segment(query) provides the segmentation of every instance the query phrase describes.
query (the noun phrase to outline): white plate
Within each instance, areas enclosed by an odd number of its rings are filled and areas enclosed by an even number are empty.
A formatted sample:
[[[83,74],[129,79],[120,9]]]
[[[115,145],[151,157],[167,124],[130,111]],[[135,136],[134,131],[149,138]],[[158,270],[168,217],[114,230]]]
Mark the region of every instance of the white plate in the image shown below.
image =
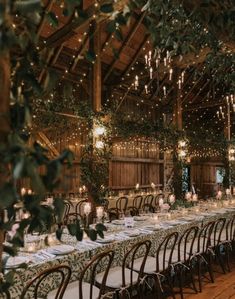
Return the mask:
[[[156,231],[161,229],[161,226],[159,225],[154,225],[152,226],[146,226],[142,229],[145,229],[151,231]]]
[[[132,218],[136,221],[143,221],[147,220],[147,217],[145,216],[135,216]]]
[[[100,239],[100,238],[96,240],[97,243],[104,244],[112,243],[114,240],[113,238],[108,238]]]
[[[70,253],[74,251],[74,247],[69,245],[59,245],[51,247],[47,250],[47,251],[52,254],[57,255],[62,255]]]
[[[125,223],[125,221],[123,220],[114,220],[113,219],[112,224],[119,225],[124,225]]]
[[[18,256],[14,257],[9,257],[6,263],[6,268],[10,269],[11,268],[16,268],[22,264],[24,263],[28,263],[29,262],[29,258],[27,257],[23,257]]]
[[[123,231],[123,235],[124,234],[130,237],[136,237],[140,235],[140,232],[138,231],[132,230],[134,231]]]

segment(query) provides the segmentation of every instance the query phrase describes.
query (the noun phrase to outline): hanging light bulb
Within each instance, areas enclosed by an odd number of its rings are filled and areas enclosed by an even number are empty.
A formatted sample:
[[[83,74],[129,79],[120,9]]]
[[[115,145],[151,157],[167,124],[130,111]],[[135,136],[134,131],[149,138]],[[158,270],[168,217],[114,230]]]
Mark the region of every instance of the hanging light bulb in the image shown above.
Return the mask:
[[[166,86],[163,86],[164,97],[165,95],[166,97]]]
[[[150,71],[150,79],[154,78],[153,77],[153,68],[151,66]]]
[[[145,85],[145,93],[148,94],[148,87],[149,86]]]
[[[169,72],[169,79],[171,82],[172,79],[173,69],[171,68]]]

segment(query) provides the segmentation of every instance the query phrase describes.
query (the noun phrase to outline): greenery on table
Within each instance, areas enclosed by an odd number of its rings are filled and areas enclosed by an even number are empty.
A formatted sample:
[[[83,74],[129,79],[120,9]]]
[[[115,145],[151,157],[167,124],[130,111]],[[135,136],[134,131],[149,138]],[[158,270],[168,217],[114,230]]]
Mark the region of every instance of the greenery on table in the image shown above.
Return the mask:
[[[31,113],[31,103],[33,98],[39,98],[44,99],[53,88],[58,78],[58,74],[50,69],[46,61],[47,52],[37,33],[37,29],[44,16],[52,26],[58,26],[58,20],[53,12],[46,12],[39,0],[31,1],[7,1],[0,6],[0,25],[1,29],[0,44],[1,55],[5,55],[10,58],[11,78],[12,82],[10,104],[11,102],[11,130],[8,137],[7,142],[1,144],[0,150],[1,160],[1,168],[5,173],[1,175],[4,182],[1,186],[0,192],[1,196],[1,221],[0,226],[1,234],[12,229],[16,212],[15,204],[21,202],[30,214],[29,218],[21,221],[16,234],[11,241],[9,247],[4,247],[4,251],[15,254],[17,248],[23,245],[23,234],[26,227],[31,231],[47,229],[52,225],[53,215],[60,222],[63,209],[63,201],[55,198],[54,209],[44,208],[41,204],[47,190],[52,191],[60,182],[60,171],[64,162],[72,163],[72,155],[70,151],[65,151],[58,158],[50,160],[45,149],[36,143],[30,148],[27,144],[28,134],[32,122]],[[118,39],[123,40],[121,26],[127,23],[133,9],[140,9],[147,12],[145,19],[145,23],[152,37],[154,47],[162,52],[169,51],[172,57],[193,52],[197,53],[207,47],[211,47],[213,56],[208,56],[207,63],[212,72],[221,64],[217,78],[221,82],[225,82],[229,91],[234,90],[234,73],[231,72],[223,76],[228,66],[234,66],[234,55],[230,55],[227,50],[229,48],[228,41],[223,38],[227,36],[234,42],[234,8],[228,0],[221,3],[211,0],[197,1],[131,0],[124,10],[118,13],[113,11],[114,1],[101,2],[97,14],[113,14],[113,18],[107,26],[107,30],[114,33]],[[90,139],[82,161],[84,181],[91,183],[90,190],[95,198],[100,191],[93,184],[96,178],[107,170],[107,160],[105,155],[109,153],[109,149],[103,153],[95,153]],[[140,131],[133,123],[123,120],[118,123],[114,121],[116,131],[125,136],[131,132],[137,135],[144,132],[145,136],[150,136],[157,131],[158,124],[151,125],[147,123],[139,124]],[[88,19],[82,8],[80,0],[64,0],[63,16],[70,16],[75,10],[74,19]],[[17,191],[17,180],[26,177],[30,179],[34,194],[21,197]],[[1,280],[0,291],[4,291],[13,280],[9,271],[6,277]],[[80,239],[82,234],[78,223],[69,228],[71,234]],[[164,128],[163,140],[170,136],[179,136],[182,134],[174,130]],[[7,210],[9,221],[3,221],[3,209]],[[41,70],[45,70],[45,80],[38,80]],[[86,59],[93,60],[93,53],[86,53]],[[46,171],[39,175],[39,169],[42,165]],[[90,122],[89,124],[89,130],[93,130]],[[98,231],[102,232],[103,228],[99,227]],[[98,182],[97,186],[101,187],[101,182]],[[9,118],[9,114],[3,117]],[[101,162],[104,168],[100,168]],[[92,233],[93,237],[97,233]]]

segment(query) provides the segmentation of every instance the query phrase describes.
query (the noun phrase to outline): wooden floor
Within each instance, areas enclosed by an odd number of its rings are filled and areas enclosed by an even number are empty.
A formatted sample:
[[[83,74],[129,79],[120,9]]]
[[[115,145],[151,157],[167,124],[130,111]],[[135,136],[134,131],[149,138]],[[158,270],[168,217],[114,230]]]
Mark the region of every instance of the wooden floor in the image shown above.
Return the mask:
[[[203,287],[202,293],[194,294],[185,294],[185,299],[235,299],[235,264],[233,264],[232,267],[231,272],[226,274],[216,273],[215,274],[215,281],[216,282],[212,283],[205,281]],[[175,298],[180,299],[180,295]]]

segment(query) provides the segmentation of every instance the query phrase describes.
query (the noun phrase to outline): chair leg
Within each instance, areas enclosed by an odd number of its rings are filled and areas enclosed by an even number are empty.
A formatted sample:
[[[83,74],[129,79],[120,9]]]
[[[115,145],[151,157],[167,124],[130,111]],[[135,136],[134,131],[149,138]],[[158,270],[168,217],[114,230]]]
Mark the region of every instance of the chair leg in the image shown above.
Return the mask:
[[[214,283],[214,278],[212,266],[212,256],[213,255],[209,254],[209,258],[207,260],[208,270],[210,277],[212,283]]]
[[[168,277],[166,277],[167,281],[167,283],[169,286],[172,298],[175,299],[175,294],[173,286],[172,279]]]
[[[202,271],[201,267],[202,269],[201,264],[201,258],[198,258],[198,266],[197,264],[198,268],[197,266],[198,274],[198,280],[199,288],[199,292],[202,292],[202,275],[201,271]]]
[[[189,272],[190,272],[190,276],[193,288],[196,294],[197,292],[198,294],[197,288],[195,282],[195,280],[193,274],[193,270],[191,266]]]
[[[221,253],[220,252],[220,247],[218,247],[216,251],[216,256],[218,260],[220,266],[223,272],[223,274],[227,274],[226,273],[225,267],[223,262]]]

